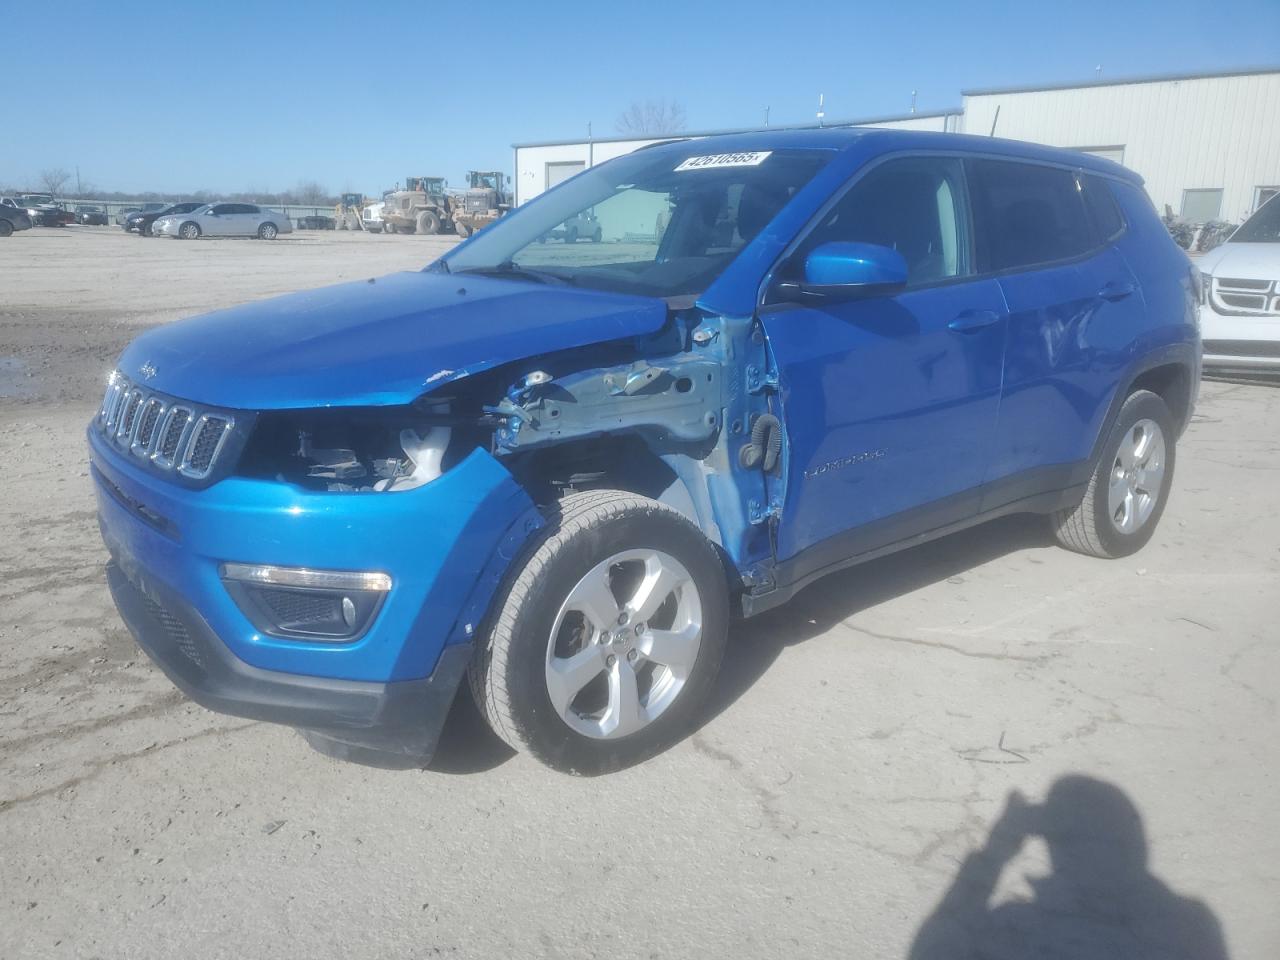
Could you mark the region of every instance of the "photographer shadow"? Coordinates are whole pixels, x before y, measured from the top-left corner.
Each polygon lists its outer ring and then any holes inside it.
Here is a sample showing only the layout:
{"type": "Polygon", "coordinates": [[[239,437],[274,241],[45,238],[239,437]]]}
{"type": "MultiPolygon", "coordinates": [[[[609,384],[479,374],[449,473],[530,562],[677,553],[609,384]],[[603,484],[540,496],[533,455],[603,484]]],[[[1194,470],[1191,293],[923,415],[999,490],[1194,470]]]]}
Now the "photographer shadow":
{"type": "Polygon", "coordinates": [[[1010,796],[1005,811],[992,828],[984,848],[969,855],[937,908],[921,927],[909,955],[910,960],[1002,960],[1006,958],[1080,958],[1084,960],[1225,960],[1227,952],[1220,924],[1205,903],[1178,895],[1147,870],[1148,851],[1140,813],[1123,791],[1111,784],[1074,774],[1057,780],[1043,805],[1030,805],[1015,791],[1010,796]],[[1042,837],[1048,847],[1053,872],[1030,880],[1035,897],[989,906],[1002,870],[1030,836],[1042,837]]]}

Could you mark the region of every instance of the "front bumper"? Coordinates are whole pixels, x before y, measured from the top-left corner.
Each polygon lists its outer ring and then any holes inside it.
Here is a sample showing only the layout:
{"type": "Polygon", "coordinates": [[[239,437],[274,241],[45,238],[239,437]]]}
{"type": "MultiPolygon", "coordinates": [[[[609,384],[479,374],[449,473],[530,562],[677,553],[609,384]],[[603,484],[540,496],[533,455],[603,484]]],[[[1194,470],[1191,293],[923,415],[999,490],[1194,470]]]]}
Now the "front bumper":
{"type": "Polygon", "coordinates": [[[1223,315],[1208,305],[1201,305],[1200,310],[1201,335],[1204,349],[1203,364],[1206,372],[1221,375],[1237,374],[1243,376],[1280,373],[1280,317],[1263,315],[1255,316],[1223,315]]]}
{"type": "Polygon", "coordinates": [[[386,683],[339,680],[284,673],[252,667],[233,655],[191,605],[114,552],[107,569],[107,582],[119,613],[139,645],[179,689],[195,702],[215,712],[298,727],[314,747],[331,756],[388,767],[424,765],[434,753],[444,722],[472,655],[470,642],[445,647],[431,675],[422,679],[386,683]]]}
{"type": "Polygon", "coordinates": [[[91,426],[88,433],[101,532],[113,559],[109,577],[118,608],[140,645],[191,698],[213,710],[302,727],[316,746],[356,759],[358,750],[420,760],[429,755],[490,600],[519,544],[542,522],[527,495],[501,465],[484,451],[475,451],[436,480],[418,489],[391,493],[331,493],[306,491],[285,483],[231,476],[203,489],[192,489],[155,475],[112,446],[91,426]],[[384,572],[393,584],[369,629],[351,641],[298,640],[260,633],[237,603],[219,574],[223,562],[384,572]]]}

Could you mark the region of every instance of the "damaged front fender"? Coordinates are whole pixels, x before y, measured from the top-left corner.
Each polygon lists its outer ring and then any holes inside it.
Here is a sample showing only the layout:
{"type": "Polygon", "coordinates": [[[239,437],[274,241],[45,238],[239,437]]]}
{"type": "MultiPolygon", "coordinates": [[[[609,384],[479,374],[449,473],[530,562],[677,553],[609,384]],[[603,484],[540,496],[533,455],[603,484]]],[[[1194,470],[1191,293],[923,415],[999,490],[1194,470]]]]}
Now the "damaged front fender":
{"type": "Polygon", "coordinates": [[[542,382],[529,382],[491,409],[503,422],[495,434],[495,445],[501,450],[510,452],[568,440],[620,433],[637,433],[655,444],[711,442],[717,434],[723,404],[720,387],[720,365],[714,361],[690,360],[666,365],[643,362],[571,374],[542,382]]]}

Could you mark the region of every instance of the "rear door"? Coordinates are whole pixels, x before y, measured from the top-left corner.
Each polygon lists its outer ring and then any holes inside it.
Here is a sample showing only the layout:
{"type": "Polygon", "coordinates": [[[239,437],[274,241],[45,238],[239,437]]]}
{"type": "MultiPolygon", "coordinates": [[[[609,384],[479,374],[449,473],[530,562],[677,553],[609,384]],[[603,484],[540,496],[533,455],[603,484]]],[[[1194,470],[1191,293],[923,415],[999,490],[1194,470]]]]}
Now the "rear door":
{"type": "Polygon", "coordinates": [[[783,278],[801,268],[808,251],[827,241],[859,241],[890,247],[902,254],[908,266],[908,286],[900,293],[763,308],[761,317],[779,377],[788,447],[786,491],[776,555],[783,563],[811,548],[796,575],[975,514],[989,455],[1000,393],[1006,311],[997,280],[974,277],[970,220],[961,160],[946,156],[909,156],[884,161],[857,180],[820,217],[779,271],[783,278]]]}
{"type": "Polygon", "coordinates": [[[1126,346],[1143,319],[1144,305],[1133,274],[1111,241],[1124,230],[1114,199],[1104,185],[1070,168],[1022,161],[981,159],[967,161],[982,270],[997,277],[1009,310],[1003,388],[984,509],[1079,482],[1079,467],[1088,457],[1115,388],[1118,371],[1127,360],[1126,346]]]}

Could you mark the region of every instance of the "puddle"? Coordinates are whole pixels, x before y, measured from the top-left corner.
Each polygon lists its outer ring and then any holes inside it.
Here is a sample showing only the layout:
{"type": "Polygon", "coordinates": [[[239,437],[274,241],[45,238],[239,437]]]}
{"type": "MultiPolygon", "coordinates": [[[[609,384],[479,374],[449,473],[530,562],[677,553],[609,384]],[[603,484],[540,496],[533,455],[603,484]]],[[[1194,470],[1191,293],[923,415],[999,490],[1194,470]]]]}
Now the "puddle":
{"type": "Polygon", "coordinates": [[[35,396],[35,386],[33,378],[27,372],[26,364],[20,359],[16,357],[0,357],[0,398],[27,398],[35,396]]]}

